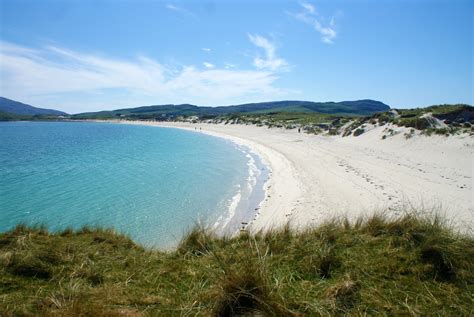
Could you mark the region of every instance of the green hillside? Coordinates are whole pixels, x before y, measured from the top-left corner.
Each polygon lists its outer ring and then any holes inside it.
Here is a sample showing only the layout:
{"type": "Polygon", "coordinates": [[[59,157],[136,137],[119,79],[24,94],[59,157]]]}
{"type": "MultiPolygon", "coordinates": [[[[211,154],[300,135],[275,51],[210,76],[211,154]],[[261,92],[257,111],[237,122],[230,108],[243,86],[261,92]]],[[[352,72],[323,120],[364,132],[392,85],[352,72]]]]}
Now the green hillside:
{"type": "Polygon", "coordinates": [[[0,112],[0,121],[13,121],[24,120],[29,118],[29,116],[24,116],[16,115],[14,114],[1,111],[0,112]]]}
{"type": "Polygon", "coordinates": [[[72,118],[81,119],[105,119],[116,118],[164,120],[183,116],[197,116],[201,118],[210,118],[222,115],[238,113],[249,114],[276,112],[322,113],[327,114],[350,115],[369,115],[390,109],[390,107],[380,102],[371,100],[361,100],[357,101],[329,102],[289,101],[283,101],[256,103],[218,107],[200,107],[188,104],[176,105],[164,105],[122,109],[110,111],[76,114],[72,118]]]}

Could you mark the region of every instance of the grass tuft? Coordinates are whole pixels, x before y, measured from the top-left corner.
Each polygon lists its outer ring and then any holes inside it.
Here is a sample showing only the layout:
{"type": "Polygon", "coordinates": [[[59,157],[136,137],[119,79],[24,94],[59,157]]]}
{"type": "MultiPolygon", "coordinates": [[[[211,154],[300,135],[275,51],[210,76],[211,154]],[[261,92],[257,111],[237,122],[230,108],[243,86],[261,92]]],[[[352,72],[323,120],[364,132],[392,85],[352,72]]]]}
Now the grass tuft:
{"type": "Polygon", "coordinates": [[[17,254],[14,254],[10,261],[8,263],[6,267],[8,272],[12,274],[17,276],[28,277],[32,277],[42,279],[49,279],[52,274],[52,270],[47,264],[36,257],[33,256],[29,257],[21,257],[17,254]]]}
{"type": "Polygon", "coordinates": [[[449,253],[435,245],[429,245],[429,244],[422,247],[421,252],[421,260],[425,263],[431,264],[434,277],[439,279],[448,281],[453,279],[455,276],[455,271],[454,266],[451,260],[449,253]]]}
{"type": "Polygon", "coordinates": [[[359,297],[360,283],[349,278],[339,282],[329,288],[326,292],[327,296],[331,301],[334,308],[341,311],[346,311],[354,307],[357,302],[359,297]]]}
{"type": "Polygon", "coordinates": [[[209,252],[215,240],[215,236],[212,232],[205,228],[200,226],[196,226],[187,234],[184,237],[179,244],[177,248],[178,253],[183,254],[189,254],[194,256],[198,256],[203,255],[209,252]]]}
{"type": "Polygon", "coordinates": [[[248,269],[240,271],[235,271],[227,272],[217,287],[217,294],[215,301],[214,314],[217,316],[230,316],[254,314],[261,314],[266,313],[272,315],[273,310],[271,296],[270,298],[268,287],[266,282],[258,272],[259,271],[248,269]]]}

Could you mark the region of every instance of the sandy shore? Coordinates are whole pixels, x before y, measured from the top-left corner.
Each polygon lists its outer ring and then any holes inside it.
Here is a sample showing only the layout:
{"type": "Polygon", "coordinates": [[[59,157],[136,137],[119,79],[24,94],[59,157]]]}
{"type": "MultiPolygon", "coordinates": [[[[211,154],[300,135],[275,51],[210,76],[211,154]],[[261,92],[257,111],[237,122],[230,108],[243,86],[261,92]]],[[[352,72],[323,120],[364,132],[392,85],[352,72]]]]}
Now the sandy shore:
{"type": "Polygon", "coordinates": [[[280,226],[288,222],[295,227],[304,227],[336,216],[346,216],[351,219],[378,211],[385,211],[393,216],[412,208],[429,212],[440,212],[458,229],[472,233],[474,226],[473,158],[474,138],[467,136],[427,136],[416,135],[408,139],[403,135],[405,128],[398,128],[400,133],[382,140],[384,127],[377,127],[357,137],[325,136],[308,135],[292,130],[241,125],[170,123],[138,123],[142,124],[182,128],[194,131],[194,127],[202,128],[202,132],[230,139],[253,149],[271,169],[271,176],[266,185],[266,197],[260,207],[259,214],[249,227],[253,230],[264,230],[280,226]]]}

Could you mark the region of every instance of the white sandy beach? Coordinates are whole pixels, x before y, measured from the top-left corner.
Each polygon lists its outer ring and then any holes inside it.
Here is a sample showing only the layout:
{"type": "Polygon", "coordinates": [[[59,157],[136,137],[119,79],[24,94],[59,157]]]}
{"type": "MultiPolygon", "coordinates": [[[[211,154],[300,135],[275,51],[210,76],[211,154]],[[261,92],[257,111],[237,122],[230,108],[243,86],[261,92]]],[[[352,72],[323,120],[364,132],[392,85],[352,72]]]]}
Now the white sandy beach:
{"type": "Polygon", "coordinates": [[[397,215],[412,208],[429,212],[440,212],[456,227],[462,231],[472,233],[474,228],[473,157],[474,138],[467,136],[428,136],[416,135],[408,139],[403,134],[405,128],[397,128],[401,133],[381,140],[383,127],[377,127],[357,137],[319,136],[300,133],[295,130],[239,125],[174,123],[135,122],[141,124],[191,129],[202,128],[202,132],[230,139],[253,149],[271,169],[271,176],[266,185],[266,198],[262,203],[255,219],[248,227],[252,230],[264,230],[280,226],[288,222],[295,227],[303,227],[339,216],[346,216],[351,219],[377,212],[384,211],[391,215],[397,215]]]}

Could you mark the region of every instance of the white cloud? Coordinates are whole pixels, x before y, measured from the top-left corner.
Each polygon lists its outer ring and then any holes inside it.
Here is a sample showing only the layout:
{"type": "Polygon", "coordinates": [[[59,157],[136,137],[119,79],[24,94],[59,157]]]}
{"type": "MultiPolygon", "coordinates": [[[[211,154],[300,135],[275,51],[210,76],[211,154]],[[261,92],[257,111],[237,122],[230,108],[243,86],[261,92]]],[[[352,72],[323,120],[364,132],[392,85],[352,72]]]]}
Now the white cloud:
{"type": "Polygon", "coordinates": [[[227,69],[231,69],[236,67],[236,65],[231,63],[224,63],[224,68],[227,69]]]}
{"type": "Polygon", "coordinates": [[[305,2],[301,2],[300,5],[307,11],[311,14],[315,13],[315,8],[312,4],[305,2]]]}
{"type": "Polygon", "coordinates": [[[215,68],[215,65],[211,63],[207,62],[203,62],[203,65],[207,68],[211,69],[215,68]]]}
{"type": "Polygon", "coordinates": [[[335,28],[335,18],[332,16],[328,24],[324,25],[324,17],[321,17],[316,11],[315,7],[311,4],[307,2],[301,2],[300,4],[303,10],[302,12],[298,13],[287,13],[291,16],[313,27],[316,31],[320,33],[322,41],[329,44],[332,44],[337,35],[335,28]]]}
{"type": "Polygon", "coordinates": [[[263,49],[265,53],[265,58],[258,56],[254,58],[254,66],[260,69],[267,69],[272,71],[276,71],[288,65],[288,64],[283,58],[279,58],[276,54],[276,47],[274,43],[273,43],[263,36],[257,35],[248,34],[249,40],[255,45],[263,49]]]}
{"type": "Polygon", "coordinates": [[[165,7],[169,10],[185,15],[195,18],[196,18],[196,15],[192,12],[182,7],[172,4],[167,3],[165,7]]]}
{"type": "Polygon", "coordinates": [[[116,108],[121,105],[126,106],[135,105],[139,102],[162,103],[174,103],[187,102],[205,105],[218,105],[233,104],[236,100],[251,99],[266,99],[276,94],[284,95],[286,90],[275,87],[275,81],[279,78],[270,70],[276,67],[260,67],[268,70],[249,70],[211,68],[211,64],[206,65],[207,69],[202,70],[191,65],[182,67],[168,66],[146,56],[139,56],[133,59],[124,60],[74,51],[55,46],[49,46],[37,49],[28,48],[0,41],[0,95],[41,106],[62,105],[65,101],[70,108],[58,107],[63,110],[73,112],[116,108]],[[75,97],[78,95],[89,97],[83,99],[75,97]]]}
{"type": "Polygon", "coordinates": [[[209,48],[204,48],[206,47],[200,49],[206,52],[211,52],[211,49],[209,48]]]}
{"type": "Polygon", "coordinates": [[[167,9],[175,11],[179,11],[180,9],[174,5],[170,4],[167,4],[166,7],[167,9]]]}

